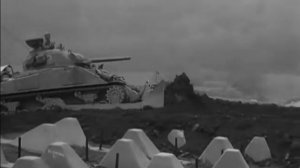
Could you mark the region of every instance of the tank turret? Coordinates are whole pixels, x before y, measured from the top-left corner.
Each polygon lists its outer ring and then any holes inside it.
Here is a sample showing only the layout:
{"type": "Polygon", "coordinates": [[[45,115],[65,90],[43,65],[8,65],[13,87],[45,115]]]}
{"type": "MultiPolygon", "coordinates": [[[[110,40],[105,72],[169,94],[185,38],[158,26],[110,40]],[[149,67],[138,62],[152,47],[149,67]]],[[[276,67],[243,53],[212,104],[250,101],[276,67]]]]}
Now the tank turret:
{"type": "MultiPolygon", "coordinates": [[[[97,58],[89,59],[78,53],[73,52],[70,50],[66,50],[60,45],[56,48],[52,45],[46,44],[48,45],[44,45],[44,39],[42,38],[36,38],[32,39],[26,40],[26,44],[33,49],[29,54],[24,62],[24,70],[30,70],[47,68],[51,68],[59,66],[69,66],[74,65],[79,66],[90,67],[92,63],[96,63],[109,62],[129,60],[132,58],[128,57],[117,57],[101,58],[97,58]]],[[[49,42],[47,43],[54,44],[54,42],[53,42],[49,42]]]]}

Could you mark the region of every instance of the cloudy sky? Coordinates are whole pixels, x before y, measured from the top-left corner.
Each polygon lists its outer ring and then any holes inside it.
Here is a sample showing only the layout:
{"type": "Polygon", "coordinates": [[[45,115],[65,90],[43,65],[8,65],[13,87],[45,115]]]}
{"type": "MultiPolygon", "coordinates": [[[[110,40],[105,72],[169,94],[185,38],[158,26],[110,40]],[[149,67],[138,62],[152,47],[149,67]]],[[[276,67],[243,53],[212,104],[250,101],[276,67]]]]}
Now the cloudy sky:
{"type": "Polygon", "coordinates": [[[86,1],[78,0],[1,0],[1,64],[8,64],[20,65],[27,54],[29,48],[25,46],[24,39],[35,36],[39,36],[46,32],[51,32],[53,37],[56,41],[64,43],[66,47],[90,57],[113,56],[133,56],[132,62],[115,63],[110,67],[117,71],[151,71],[158,70],[164,73],[173,75],[185,71],[191,76],[193,82],[200,85],[205,81],[219,81],[225,85],[238,90],[241,94],[260,99],[270,99],[277,101],[300,97],[300,0],[181,0],[90,0],[86,1]]]}

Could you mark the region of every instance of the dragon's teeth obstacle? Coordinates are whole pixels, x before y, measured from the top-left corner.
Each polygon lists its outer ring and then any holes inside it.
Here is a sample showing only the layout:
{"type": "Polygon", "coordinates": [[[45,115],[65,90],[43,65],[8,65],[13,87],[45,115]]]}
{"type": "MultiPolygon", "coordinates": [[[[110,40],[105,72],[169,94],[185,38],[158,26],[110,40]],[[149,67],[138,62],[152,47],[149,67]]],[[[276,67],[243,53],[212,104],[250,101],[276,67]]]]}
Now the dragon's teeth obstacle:
{"type": "Polygon", "coordinates": [[[226,149],[224,153],[222,155],[217,161],[213,167],[214,168],[249,168],[249,167],[242,155],[240,151],[236,149],[226,149]]]}
{"type": "Polygon", "coordinates": [[[149,165],[147,168],[183,168],[182,164],[180,162],[173,154],[169,153],[159,153],[155,155],[154,156],[149,165]]]}
{"type": "Polygon", "coordinates": [[[100,165],[103,166],[107,168],[115,168],[115,165],[118,164],[120,168],[144,168],[148,166],[149,162],[149,160],[139,147],[136,144],[133,140],[129,139],[119,139],[111,148],[111,150],[106,154],[102,160],[101,159],[100,165]],[[118,163],[116,163],[116,160],[118,160],[118,163]]]}
{"type": "Polygon", "coordinates": [[[184,131],[182,130],[173,129],[168,135],[168,141],[174,146],[178,145],[176,146],[179,148],[185,145],[186,144],[186,140],[184,135],[184,131]],[[177,139],[177,143],[176,145],[176,141],[177,139]]]}
{"type": "MultiPolygon", "coordinates": [[[[40,153],[41,153],[46,150],[47,146],[53,142],[55,141],[56,133],[57,132],[56,127],[54,124],[42,124],[38,126],[27,132],[21,136],[22,140],[22,144],[21,142],[22,148],[23,148],[29,151],[40,153]]],[[[15,138],[12,143],[14,146],[18,146],[18,138],[15,138]]]]}
{"type": "Polygon", "coordinates": [[[17,160],[14,165],[13,168],[50,168],[49,166],[45,164],[45,163],[40,157],[34,156],[26,156],[22,157],[18,159],[17,160]]]}
{"type": "Polygon", "coordinates": [[[41,157],[44,162],[52,168],[89,168],[69,145],[63,142],[56,142],[52,144],[51,144],[43,154],[41,157]]]}
{"type": "Polygon", "coordinates": [[[200,163],[201,164],[209,166],[209,167],[215,164],[215,163],[221,156],[223,152],[227,149],[233,148],[229,140],[225,137],[222,137],[218,136],[220,137],[215,137],[209,144],[203,152],[198,159],[199,159],[200,163]]]}
{"type": "Polygon", "coordinates": [[[157,148],[149,138],[144,132],[142,129],[130,129],[124,134],[123,138],[128,139],[132,139],[137,145],[144,153],[148,158],[152,158],[153,156],[154,155],[160,152],[157,148]]]}
{"type": "Polygon", "coordinates": [[[86,138],[84,133],[80,125],[80,124],[76,118],[74,118],[68,117],[70,118],[65,118],[59,121],[55,124],[57,128],[58,129],[57,134],[58,141],[65,142],[71,145],[82,146],[84,146],[86,141],[86,138]]]}
{"type": "MultiPolygon", "coordinates": [[[[54,124],[42,124],[30,130],[21,136],[22,140],[22,148],[23,148],[29,151],[39,153],[43,153],[50,144],[58,141],[65,142],[71,145],[84,147],[83,146],[85,145],[86,138],[82,129],[77,119],[75,118],[66,118],[61,120],[54,124]]],[[[15,146],[18,146],[18,138],[17,138],[13,140],[11,144],[15,146]]]]}
{"type": "Polygon", "coordinates": [[[247,146],[245,149],[245,156],[249,157],[250,158],[255,162],[261,162],[266,160],[271,159],[271,153],[267,143],[264,137],[254,137],[251,141],[247,146]]]}
{"type": "Polygon", "coordinates": [[[48,146],[48,147],[42,155],[41,157],[31,156],[25,156],[18,159],[13,167],[14,168],[89,168],[69,145],[63,142],[55,142],[48,146]]]}

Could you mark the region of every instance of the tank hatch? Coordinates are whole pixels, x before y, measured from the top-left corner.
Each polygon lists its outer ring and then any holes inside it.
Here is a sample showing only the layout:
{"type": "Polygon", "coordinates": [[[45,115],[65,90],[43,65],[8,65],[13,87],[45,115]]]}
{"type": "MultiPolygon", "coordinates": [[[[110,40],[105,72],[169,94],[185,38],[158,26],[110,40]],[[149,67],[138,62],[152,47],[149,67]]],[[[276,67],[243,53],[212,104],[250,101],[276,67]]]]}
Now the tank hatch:
{"type": "Polygon", "coordinates": [[[37,49],[42,47],[44,42],[44,39],[42,38],[36,38],[32,39],[29,39],[25,41],[28,46],[34,49],[37,49]]]}

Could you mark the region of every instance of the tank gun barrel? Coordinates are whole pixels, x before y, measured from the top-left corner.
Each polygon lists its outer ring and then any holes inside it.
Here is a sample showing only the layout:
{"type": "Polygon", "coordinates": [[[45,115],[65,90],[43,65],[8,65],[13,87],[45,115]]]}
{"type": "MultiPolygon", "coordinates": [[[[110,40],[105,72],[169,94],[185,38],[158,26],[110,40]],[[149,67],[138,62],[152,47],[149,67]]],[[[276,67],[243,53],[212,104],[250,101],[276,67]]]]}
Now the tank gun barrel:
{"type": "Polygon", "coordinates": [[[109,57],[105,58],[96,58],[90,59],[91,63],[96,63],[107,62],[122,61],[129,60],[132,58],[130,57],[109,57]]]}

